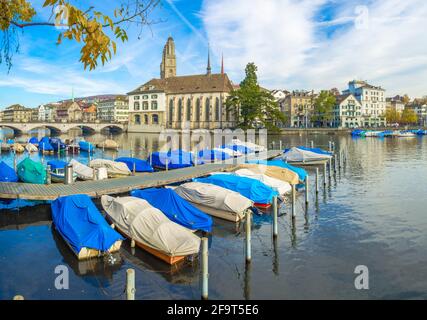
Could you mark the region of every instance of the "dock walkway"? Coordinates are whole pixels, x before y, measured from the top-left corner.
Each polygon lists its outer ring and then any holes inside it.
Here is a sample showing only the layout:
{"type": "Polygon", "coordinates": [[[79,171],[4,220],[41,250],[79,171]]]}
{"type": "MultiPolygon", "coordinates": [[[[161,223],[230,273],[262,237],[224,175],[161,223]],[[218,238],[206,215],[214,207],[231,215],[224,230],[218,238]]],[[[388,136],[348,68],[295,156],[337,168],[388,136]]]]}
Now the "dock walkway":
{"type": "MultiPolygon", "coordinates": [[[[108,194],[118,194],[128,192],[132,190],[162,186],[204,176],[213,172],[229,170],[236,165],[233,159],[217,163],[211,163],[180,169],[156,172],[143,175],[138,175],[120,178],[92,181],[79,181],[69,185],[62,184],[58,183],[46,185],[41,184],[17,183],[4,182],[0,183],[0,198],[7,199],[46,200],[54,200],[61,196],[77,194],[85,194],[92,197],[98,197],[108,194]]],[[[262,154],[264,159],[271,159],[281,154],[281,150],[269,150],[266,154],[262,154]]],[[[247,157],[248,160],[256,156],[252,155],[247,157]]],[[[240,157],[237,161],[242,161],[240,157]]]]}

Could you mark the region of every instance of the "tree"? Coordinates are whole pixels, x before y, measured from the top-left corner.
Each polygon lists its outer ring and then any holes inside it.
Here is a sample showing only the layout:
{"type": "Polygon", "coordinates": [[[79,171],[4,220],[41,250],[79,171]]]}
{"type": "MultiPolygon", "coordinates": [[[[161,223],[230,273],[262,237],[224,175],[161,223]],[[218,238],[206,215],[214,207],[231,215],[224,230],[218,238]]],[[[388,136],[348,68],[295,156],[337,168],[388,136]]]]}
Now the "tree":
{"type": "Polygon", "coordinates": [[[116,53],[116,42],[112,39],[117,39],[123,42],[127,41],[128,37],[125,30],[131,23],[140,27],[154,23],[148,19],[150,15],[159,4],[161,0],[139,0],[119,2],[117,6],[110,15],[101,12],[92,6],[82,4],[78,6],[71,4],[71,0],[45,0],[40,11],[49,11],[52,17],[47,21],[36,21],[37,12],[28,0],[0,0],[0,31],[1,39],[0,64],[4,61],[10,71],[12,64],[12,57],[14,53],[19,51],[19,37],[18,30],[43,26],[48,27],[61,27],[56,43],[60,45],[64,38],[82,44],[80,59],[86,70],[87,66],[91,70],[96,68],[99,60],[103,64],[111,59],[112,55],[116,53]]]}
{"type": "Polygon", "coordinates": [[[232,91],[227,99],[226,104],[227,109],[231,112],[233,112],[238,122],[238,127],[244,129],[249,129],[258,128],[261,126],[273,131],[279,131],[278,125],[285,122],[285,116],[280,110],[278,105],[271,93],[261,88],[258,83],[257,76],[257,66],[253,63],[248,63],[245,69],[246,76],[240,84],[240,89],[232,91]]]}
{"type": "Polygon", "coordinates": [[[410,101],[410,96],[409,98],[408,94],[404,94],[404,96],[402,97],[402,101],[406,106],[410,101]]]}
{"type": "Polygon", "coordinates": [[[417,115],[414,110],[407,108],[405,108],[402,113],[401,122],[403,124],[409,125],[411,124],[415,124],[418,122],[418,118],[417,115]]]}
{"type": "Polygon", "coordinates": [[[387,123],[399,123],[401,120],[401,114],[395,110],[391,109],[387,109],[385,113],[385,115],[387,123]]]}
{"type": "Polygon", "coordinates": [[[322,90],[316,99],[315,98],[313,116],[311,117],[312,121],[319,123],[323,126],[325,126],[330,123],[334,120],[334,107],[336,103],[336,98],[330,91],[322,90]]]}

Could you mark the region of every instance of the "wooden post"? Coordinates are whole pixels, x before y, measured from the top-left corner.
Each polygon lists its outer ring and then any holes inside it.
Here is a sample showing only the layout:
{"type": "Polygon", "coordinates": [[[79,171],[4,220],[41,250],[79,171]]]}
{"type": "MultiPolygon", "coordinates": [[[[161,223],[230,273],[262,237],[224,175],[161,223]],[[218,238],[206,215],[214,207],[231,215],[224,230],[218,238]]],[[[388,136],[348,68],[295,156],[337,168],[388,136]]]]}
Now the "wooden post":
{"type": "Polygon", "coordinates": [[[126,272],[126,292],[127,300],[135,300],[135,270],[133,269],[127,269],[126,272]]]}
{"type": "Polygon", "coordinates": [[[331,179],[332,175],[332,157],[328,159],[330,160],[328,161],[329,165],[329,179],[331,179]]]}
{"type": "Polygon", "coordinates": [[[280,140],[279,143],[279,150],[283,150],[282,147],[282,140],[280,140]]]}
{"type": "Polygon", "coordinates": [[[208,238],[204,237],[201,239],[202,245],[202,289],[201,296],[203,300],[207,300],[208,298],[208,280],[209,276],[208,269],[208,238]]]}
{"type": "Polygon", "coordinates": [[[316,194],[320,193],[319,192],[319,168],[316,167],[316,180],[315,182],[316,194]]]}
{"type": "Polygon", "coordinates": [[[327,183],[327,168],[326,168],[327,166],[326,161],[323,165],[323,171],[324,183],[324,187],[326,187],[327,183]]]}
{"type": "Polygon", "coordinates": [[[133,165],[133,174],[135,177],[136,169],[136,163],[134,160],[133,165]]]}
{"type": "Polygon", "coordinates": [[[311,139],[310,144],[311,148],[314,148],[314,141],[312,140],[311,139]]]}
{"type": "Polygon", "coordinates": [[[305,202],[307,206],[309,203],[309,177],[307,174],[305,181],[305,202]]]}
{"type": "Polygon", "coordinates": [[[198,151],[196,147],[195,156],[195,160],[194,158],[195,162],[194,160],[194,166],[197,166],[198,164],[198,151]]]}
{"type": "Polygon", "coordinates": [[[166,171],[168,171],[168,165],[169,161],[170,160],[166,159],[166,171]]]}
{"type": "Polygon", "coordinates": [[[50,173],[51,167],[50,165],[47,165],[46,170],[46,182],[47,184],[51,184],[51,177],[50,173]]]}
{"type": "Polygon", "coordinates": [[[17,171],[17,163],[16,152],[14,152],[13,164],[15,172],[17,171]]]}
{"type": "Polygon", "coordinates": [[[152,166],[152,152],[150,152],[149,159],[150,166],[152,166]]]}
{"type": "Polygon", "coordinates": [[[246,215],[246,221],[245,225],[246,229],[246,242],[245,251],[246,255],[245,259],[247,264],[251,262],[251,211],[249,210],[247,210],[246,215]]]}
{"type": "Polygon", "coordinates": [[[337,171],[337,154],[334,154],[334,159],[333,163],[334,161],[334,167],[333,165],[334,169],[334,173],[338,172],[337,171]]]}
{"type": "Polygon", "coordinates": [[[278,235],[278,200],[277,196],[274,196],[273,199],[273,236],[275,239],[278,235]]]}
{"type": "Polygon", "coordinates": [[[294,183],[292,186],[292,218],[295,218],[296,214],[296,186],[294,183]]]}

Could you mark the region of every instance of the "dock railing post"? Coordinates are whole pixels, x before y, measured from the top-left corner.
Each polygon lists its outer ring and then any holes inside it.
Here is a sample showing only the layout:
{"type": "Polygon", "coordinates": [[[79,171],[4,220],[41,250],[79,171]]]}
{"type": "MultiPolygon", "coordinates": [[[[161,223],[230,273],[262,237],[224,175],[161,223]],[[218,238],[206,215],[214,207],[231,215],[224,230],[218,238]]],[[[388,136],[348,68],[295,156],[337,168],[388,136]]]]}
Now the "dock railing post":
{"type": "Polygon", "coordinates": [[[70,185],[68,184],[73,184],[73,166],[69,164],[65,167],[65,184],[70,185]]]}
{"type": "Polygon", "coordinates": [[[127,300],[135,300],[135,290],[136,292],[135,285],[135,270],[130,268],[126,270],[126,294],[127,300]]]}
{"type": "Polygon", "coordinates": [[[296,185],[294,184],[292,184],[292,218],[295,218],[296,214],[296,185]]]}
{"type": "Polygon", "coordinates": [[[246,237],[245,254],[246,258],[245,256],[246,265],[247,264],[251,262],[251,211],[249,210],[247,210],[246,215],[245,224],[246,230],[245,231],[246,237]]]}
{"type": "Polygon", "coordinates": [[[307,175],[305,181],[305,202],[307,206],[309,203],[309,175],[307,175]]]}
{"type": "Polygon", "coordinates": [[[323,165],[323,173],[324,183],[324,187],[326,187],[327,183],[327,166],[326,161],[323,165]]]}
{"type": "Polygon", "coordinates": [[[334,169],[334,173],[338,172],[337,171],[337,154],[334,154],[334,159],[333,163],[334,161],[334,167],[333,165],[334,169]]]}
{"type": "Polygon", "coordinates": [[[134,177],[136,173],[136,163],[137,162],[133,161],[133,173],[134,177]]]}
{"type": "Polygon", "coordinates": [[[282,147],[282,140],[280,140],[279,143],[279,150],[283,150],[282,147]]]}
{"type": "Polygon", "coordinates": [[[51,174],[50,176],[51,166],[49,165],[47,165],[46,170],[46,182],[48,185],[51,184],[51,174]]]}
{"type": "Polygon", "coordinates": [[[194,160],[194,166],[197,166],[198,164],[198,152],[197,148],[196,148],[194,160]]]}
{"type": "Polygon", "coordinates": [[[14,170],[16,173],[17,169],[17,163],[16,152],[14,152],[14,156],[13,161],[14,170]]]}
{"type": "Polygon", "coordinates": [[[278,235],[278,200],[277,196],[274,196],[273,199],[273,236],[275,239],[278,235]]]}
{"type": "Polygon", "coordinates": [[[152,152],[150,152],[149,159],[150,166],[152,166],[152,152]]]}
{"type": "Polygon", "coordinates": [[[320,193],[319,192],[319,168],[316,167],[316,178],[315,176],[316,180],[315,182],[316,194],[320,193]]]}
{"type": "Polygon", "coordinates": [[[332,166],[332,158],[333,157],[329,158],[328,162],[329,168],[329,179],[331,179],[332,175],[332,169],[333,171],[332,166]]]}
{"type": "Polygon", "coordinates": [[[166,159],[166,165],[165,163],[166,169],[166,171],[168,171],[168,167],[169,161],[170,160],[166,159]]]}
{"type": "Polygon", "coordinates": [[[208,269],[208,238],[204,237],[201,239],[202,247],[202,289],[201,296],[203,300],[207,300],[208,298],[208,280],[209,276],[208,269]]]}
{"type": "Polygon", "coordinates": [[[311,148],[314,148],[314,141],[312,140],[311,139],[310,144],[311,148]]]}

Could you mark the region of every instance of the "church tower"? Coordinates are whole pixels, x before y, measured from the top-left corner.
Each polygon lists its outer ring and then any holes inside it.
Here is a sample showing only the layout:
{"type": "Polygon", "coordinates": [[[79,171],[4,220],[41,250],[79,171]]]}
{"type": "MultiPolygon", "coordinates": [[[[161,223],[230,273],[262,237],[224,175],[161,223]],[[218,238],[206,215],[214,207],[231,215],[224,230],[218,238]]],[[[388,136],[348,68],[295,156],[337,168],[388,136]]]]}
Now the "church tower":
{"type": "Polygon", "coordinates": [[[176,63],[175,46],[174,41],[172,37],[169,37],[165,45],[163,50],[162,61],[160,67],[160,75],[161,79],[165,79],[171,77],[175,77],[176,75],[176,63]]]}

